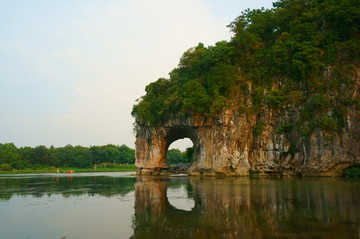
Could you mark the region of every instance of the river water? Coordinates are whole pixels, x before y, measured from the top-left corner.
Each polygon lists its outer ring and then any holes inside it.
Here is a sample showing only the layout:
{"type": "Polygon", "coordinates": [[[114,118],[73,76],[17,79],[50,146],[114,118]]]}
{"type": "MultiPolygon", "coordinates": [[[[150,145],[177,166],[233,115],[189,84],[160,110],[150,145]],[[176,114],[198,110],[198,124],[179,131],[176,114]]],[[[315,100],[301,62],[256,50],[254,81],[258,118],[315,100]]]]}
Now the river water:
{"type": "Polygon", "coordinates": [[[128,173],[81,173],[77,174],[5,175],[0,176],[0,238],[9,239],[35,238],[40,239],[85,239],[99,238],[104,239],[143,238],[208,238],[212,239],[257,238],[360,238],[360,181],[337,178],[310,178],[274,179],[235,177],[218,178],[212,177],[136,177],[128,173]]]}

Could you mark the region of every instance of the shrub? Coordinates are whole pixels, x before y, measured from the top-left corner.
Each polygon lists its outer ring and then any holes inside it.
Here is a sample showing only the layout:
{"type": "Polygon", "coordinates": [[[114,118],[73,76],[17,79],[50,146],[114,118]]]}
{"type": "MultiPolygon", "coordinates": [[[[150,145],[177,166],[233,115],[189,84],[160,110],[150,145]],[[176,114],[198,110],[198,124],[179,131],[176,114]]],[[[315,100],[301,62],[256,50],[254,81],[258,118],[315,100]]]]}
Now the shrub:
{"type": "Polygon", "coordinates": [[[252,107],[254,111],[255,112],[259,111],[262,105],[263,105],[264,95],[264,89],[260,87],[254,89],[251,95],[252,97],[252,107]]]}
{"type": "Polygon", "coordinates": [[[253,136],[256,137],[262,134],[262,131],[263,133],[265,123],[261,121],[260,122],[256,122],[258,123],[254,126],[253,131],[253,136]]]}
{"type": "Polygon", "coordinates": [[[277,132],[280,133],[286,133],[291,131],[292,127],[292,125],[287,123],[284,123],[284,124],[277,128],[277,132]]]}
{"type": "Polygon", "coordinates": [[[360,166],[355,166],[347,168],[344,171],[344,176],[350,178],[359,178],[360,176],[360,166]]]}
{"type": "Polygon", "coordinates": [[[0,166],[0,170],[3,171],[11,171],[12,169],[11,165],[9,164],[1,164],[0,166]]]}
{"type": "Polygon", "coordinates": [[[287,102],[287,98],[288,98],[285,91],[283,90],[273,90],[271,91],[270,91],[268,96],[266,97],[266,101],[268,105],[272,108],[277,109],[283,108],[285,107],[287,102]]]}
{"type": "Polygon", "coordinates": [[[315,120],[317,120],[317,127],[318,127],[325,130],[330,131],[336,131],[337,129],[337,122],[336,120],[332,118],[327,116],[322,116],[324,117],[319,117],[315,120]]]}
{"type": "Polygon", "coordinates": [[[319,94],[314,94],[310,99],[309,105],[308,106],[311,111],[323,111],[329,108],[330,106],[330,101],[326,96],[319,94]]]}
{"type": "Polygon", "coordinates": [[[250,170],[249,173],[249,175],[259,175],[260,173],[261,172],[257,171],[250,170]]]}

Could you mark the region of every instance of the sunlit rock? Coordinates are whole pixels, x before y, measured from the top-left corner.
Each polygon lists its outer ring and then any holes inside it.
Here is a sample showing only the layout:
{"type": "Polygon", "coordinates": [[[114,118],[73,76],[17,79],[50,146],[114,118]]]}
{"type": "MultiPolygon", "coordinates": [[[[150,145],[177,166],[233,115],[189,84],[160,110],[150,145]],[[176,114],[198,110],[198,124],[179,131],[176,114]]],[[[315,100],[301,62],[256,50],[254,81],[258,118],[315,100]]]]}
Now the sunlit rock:
{"type": "MultiPolygon", "coordinates": [[[[146,126],[137,122],[135,127],[136,137],[136,160],[135,164],[138,168],[138,174],[147,174],[160,175],[169,172],[169,165],[166,155],[169,145],[178,139],[189,138],[194,144],[194,160],[187,173],[193,175],[249,175],[250,173],[313,176],[342,176],[345,169],[351,166],[360,165],[360,117],[359,110],[354,106],[347,112],[345,126],[331,131],[316,126],[310,133],[305,132],[306,126],[301,117],[302,106],[288,106],[282,109],[274,109],[263,107],[259,114],[252,114],[240,113],[238,105],[245,104],[248,100],[239,96],[233,106],[229,106],[216,116],[211,117],[194,114],[186,117],[173,115],[166,122],[160,123],[156,126],[146,126]],[[292,130],[281,130],[284,125],[290,125],[292,130]]],[[[352,98],[359,97],[359,82],[352,98]]],[[[359,77],[353,80],[360,82],[359,77]]],[[[251,102],[247,107],[251,108],[251,102]]]]}

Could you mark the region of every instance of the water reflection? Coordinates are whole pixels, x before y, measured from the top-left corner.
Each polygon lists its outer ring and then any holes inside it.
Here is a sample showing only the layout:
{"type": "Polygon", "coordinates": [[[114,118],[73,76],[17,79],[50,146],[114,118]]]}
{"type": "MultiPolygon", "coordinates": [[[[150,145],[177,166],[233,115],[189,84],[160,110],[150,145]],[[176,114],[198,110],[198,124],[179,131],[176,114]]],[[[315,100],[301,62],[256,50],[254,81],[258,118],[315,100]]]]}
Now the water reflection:
{"type": "Polygon", "coordinates": [[[360,208],[358,203],[360,198],[359,182],[346,182],[340,179],[296,179],[290,180],[229,178],[220,179],[216,178],[208,178],[170,179],[147,177],[140,177],[135,184],[135,215],[133,224],[134,235],[130,238],[229,238],[359,238],[360,224],[360,208]],[[169,188],[181,184],[187,189],[188,197],[194,200],[195,204],[190,211],[182,210],[172,205],[167,194],[169,188]]]}
{"type": "Polygon", "coordinates": [[[87,174],[83,173],[70,176],[53,174],[45,175],[16,175],[9,177],[0,176],[0,238],[13,239],[29,238],[44,239],[53,238],[57,239],[64,238],[104,238],[108,239],[123,238],[128,238],[133,235],[132,222],[134,211],[134,185],[136,178],[124,173],[97,173],[87,174]]]}
{"type": "Polygon", "coordinates": [[[360,181],[348,181],[333,178],[313,179],[253,179],[234,177],[226,178],[202,177],[131,177],[121,174],[82,174],[69,177],[65,176],[43,175],[7,177],[0,177],[0,229],[2,238],[73,238],[130,238],[134,239],[147,238],[228,238],[360,238],[360,181]]]}
{"type": "Polygon", "coordinates": [[[97,195],[101,196],[110,197],[117,195],[123,196],[134,190],[133,186],[136,180],[134,177],[130,177],[126,174],[111,174],[75,174],[74,176],[54,175],[55,174],[47,175],[29,175],[6,177],[0,177],[0,200],[6,201],[11,199],[14,196],[26,196],[30,195],[36,197],[50,196],[54,194],[60,194],[65,197],[86,195],[91,196],[97,195]]]}

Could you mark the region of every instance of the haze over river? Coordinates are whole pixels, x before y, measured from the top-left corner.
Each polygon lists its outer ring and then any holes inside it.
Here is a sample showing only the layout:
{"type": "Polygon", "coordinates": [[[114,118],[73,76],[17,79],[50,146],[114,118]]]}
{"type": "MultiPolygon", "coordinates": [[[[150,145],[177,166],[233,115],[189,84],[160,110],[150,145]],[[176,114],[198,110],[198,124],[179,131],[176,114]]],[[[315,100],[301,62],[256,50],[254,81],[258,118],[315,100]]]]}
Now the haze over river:
{"type": "Polygon", "coordinates": [[[104,239],[143,238],[229,238],[360,238],[360,181],[340,178],[279,178],[267,179],[263,178],[231,177],[222,178],[210,177],[140,177],[132,176],[133,173],[113,172],[115,173],[77,173],[69,175],[61,174],[15,175],[0,175],[0,238],[9,239],[35,238],[40,239],[51,239],[100,238],[104,239]]]}

